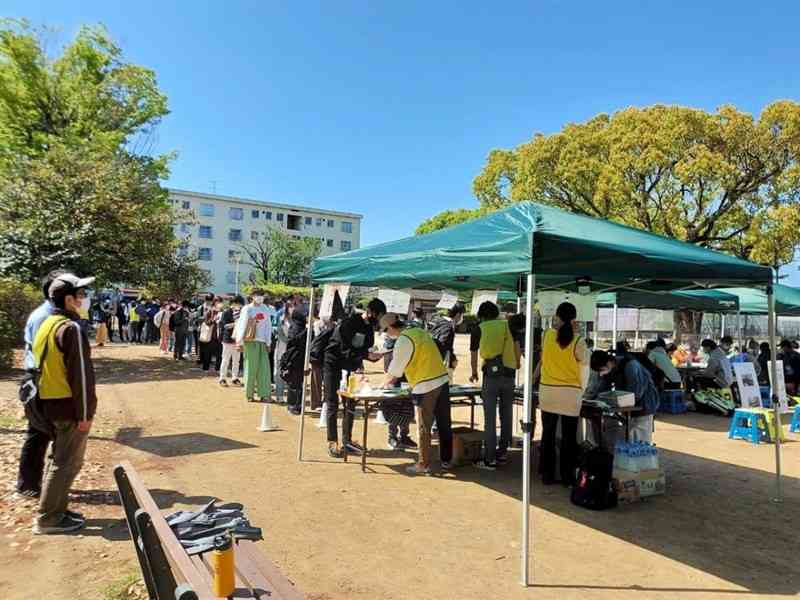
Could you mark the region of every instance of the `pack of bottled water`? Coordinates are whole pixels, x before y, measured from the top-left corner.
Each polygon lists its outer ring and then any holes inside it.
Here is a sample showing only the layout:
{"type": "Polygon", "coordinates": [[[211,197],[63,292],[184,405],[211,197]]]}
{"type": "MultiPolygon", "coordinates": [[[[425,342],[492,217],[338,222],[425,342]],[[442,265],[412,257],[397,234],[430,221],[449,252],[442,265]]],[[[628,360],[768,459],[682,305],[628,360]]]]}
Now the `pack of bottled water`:
{"type": "Polygon", "coordinates": [[[619,442],[615,445],[614,462],[614,469],[635,473],[659,469],[659,463],[658,450],[656,446],[644,442],[636,441],[634,442],[619,442]]]}

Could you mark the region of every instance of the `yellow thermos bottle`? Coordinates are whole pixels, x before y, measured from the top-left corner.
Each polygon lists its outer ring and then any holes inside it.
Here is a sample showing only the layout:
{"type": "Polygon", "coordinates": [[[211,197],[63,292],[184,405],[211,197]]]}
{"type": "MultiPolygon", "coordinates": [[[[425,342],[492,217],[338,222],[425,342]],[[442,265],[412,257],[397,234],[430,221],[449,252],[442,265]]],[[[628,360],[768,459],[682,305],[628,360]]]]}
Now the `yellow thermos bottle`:
{"type": "Polygon", "coordinates": [[[211,563],[213,570],[213,592],[218,597],[227,597],[233,594],[235,587],[234,554],[233,545],[231,536],[226,534],[214,537],[214,547],[211,558],[211,563]]]}

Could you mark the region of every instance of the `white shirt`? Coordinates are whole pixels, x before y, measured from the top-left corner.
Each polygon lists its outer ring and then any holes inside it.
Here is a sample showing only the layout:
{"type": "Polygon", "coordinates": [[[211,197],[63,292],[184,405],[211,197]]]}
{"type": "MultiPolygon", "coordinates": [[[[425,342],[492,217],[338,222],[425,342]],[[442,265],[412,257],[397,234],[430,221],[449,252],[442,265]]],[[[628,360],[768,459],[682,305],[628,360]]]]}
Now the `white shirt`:
{"type": "MultiPolygon", "coordinates": [[[[414,347],[413,343],[407,336],[400,336],[396,341],[394,346],[392,360],[388,369],[388,374],[398,379],[402,377],[413,355],[414,347]]],[[[449,382],[449,378],[446,373],[436,379],[420,382],[412,388],[412,393],[420,395],[427,393],[436,389],[449,382]]]]}
{"type": "Polygon", "coordinates": [[[242,309],[235,328],[234,334],[237,344],[242,344],[248,320],[252,318],[256,320],[256,329],[254,341],[265,343],[267,346],[271,345],[272,337],[272,321],[275,311],[272,307],[264,304],[260,305],[249,304],[242,309]]]}

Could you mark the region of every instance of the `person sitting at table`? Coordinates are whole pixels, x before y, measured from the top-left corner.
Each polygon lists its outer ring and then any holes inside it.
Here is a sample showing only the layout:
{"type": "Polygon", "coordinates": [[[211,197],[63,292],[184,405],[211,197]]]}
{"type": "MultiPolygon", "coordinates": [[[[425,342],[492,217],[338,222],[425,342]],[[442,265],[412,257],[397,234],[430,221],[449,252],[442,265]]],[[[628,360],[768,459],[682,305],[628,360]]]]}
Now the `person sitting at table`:
{"type": "Polygon", "coordinates": [[[613,356],[602,350],[593,352],[590,361],[590,368],[601,376],[602,383],[596,391],[599,393],[613,389],[633,393],[635,398],[635,406],[640,410],[631,414],[629,431],[632,439],[652,443],[653,417],[657,410],[660,402],[659,393],[650,373],[633,355],[613,356]]]}
{"type": "MultiPolygon", "coordinates": [[[[380,327],[390,337],[396,341],[393,352],[393,357],[384,382],[384,388],[393,387],[404,375],[411,386],[411,398],[418,411],[418,424],[419,446],[418,461],[405,470],[411,475],[431,474],[431,431],[435,417],[438,428],[441,465],[443,469],[449,469],[452,458],[452,433],[449,391],[449,378],[438,348],[431,335],[422,328],[408,326],[397,314],[388,313],[381,318],[380,327]]],[[[412,406],[408,401],[399,400],[397,402],[412,406]]]]}
{"type": "Polygon", "coordinates": [[[664,385],[664,389],[680,389],[682,382],[681,376],[677,369],[672,363],[666,349],[666,343],[662,338],[658,338],[648,344],[648,351],[647,356],[651,363],[663,373],[665,378],[664,385]]]}
{"type": "Polygon", "coordinates": [[[729,388],[734,381],[733,372],[731,364],[724,349],[720,347],[711,339],[706,339],[701,342],[701,347],[708,358],[707,366],[693,377],[693,387],[696,389],[718,389],[729,388]]]}
{"type": "Polygon", "coordinates": [[[539,407],[542,412],[541,469],[543,485],[555,484],[556,446],[556,431],[560,420],[561,427],[560,461],[560,474],[562,485],[573,486],[577,461],[577,426],[582,404],[583,384],[580,364],[585,362],[587,353],[585,340],[578,335],[577,311],[573,304],[566,302],[559,304],[552,322],[554,328],[544,331],[541,360],[534,374],[534,381],[539,380],[539,407]]]}
{"type": "Polygon", "coordinates": [[[769,385],[769,373],[771,357],[771,348],[768,342],[762,342],[759,347],[759,352],[757,360],[757,363],[760,367],[759,382],[763,384],[769,385]]]}
{"type": "Polygon", "coordinates": [[[471,360],[471,373],[470,382],[478,383],[478,356],[483,360],[483,374],[482,395],[484,418],[484,457],[476,466],[485,470],[495,470],[498,464],[505,464],[507,460],[507,450],[512,441],[513,409],[515,386],[515,375],[520,363],[521,349],[514,340],[507,320],[499,319],[500,313],[498,306],[492,302],[486,301],[479,306],[477,314],[480,324],[472,329],[470,342],[471,360]],[[501,434],[498,446],[497,440],[496,423],[499,408],[501,434]]]}
{"type": "Polygon", "coordinates": [[[782,340],[780,343],[781,352],[777,359],[783,361],[784,375],[787,395],[793,396],[797,394],[800,389],[800,354],[795,349],[793,343],[789,340],[782,340]]]}

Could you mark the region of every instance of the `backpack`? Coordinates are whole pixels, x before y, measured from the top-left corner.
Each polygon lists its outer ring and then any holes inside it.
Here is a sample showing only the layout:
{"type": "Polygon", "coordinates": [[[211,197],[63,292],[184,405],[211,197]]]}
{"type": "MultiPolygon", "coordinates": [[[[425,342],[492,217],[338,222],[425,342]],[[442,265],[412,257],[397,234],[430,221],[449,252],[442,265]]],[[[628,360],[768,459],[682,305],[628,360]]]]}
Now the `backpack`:
{"type": "Polygon", "coordinates": [[[326,349],[329,343],[334,330],[335,329],[331,327],[314,337],[311,343],[310,350],[310,363],[316,365],[322,365],[324,358],[326,349]]]}
{"type": "Polygon", "coordinates": [[[292,379],[292,374],[297,372],[299,366],[301,371],[304,359],[305,343],[305,332],[298,336],[289,340],[286,349],[281,358],[279,365],[279,372],[282,379],[287,382],[292,379]]]}
{"type": "Polygon", "coordinates": [[[618,502],[617,494],[613,487],[612,477],[613,465],[613,455],[599,448],[586,452],[582,458],[575,485],[573,486],[570,499],[573,504],[592,510],[603,510],[616,507],[618,502]]]}

